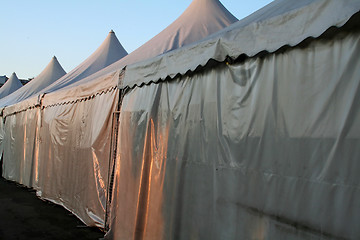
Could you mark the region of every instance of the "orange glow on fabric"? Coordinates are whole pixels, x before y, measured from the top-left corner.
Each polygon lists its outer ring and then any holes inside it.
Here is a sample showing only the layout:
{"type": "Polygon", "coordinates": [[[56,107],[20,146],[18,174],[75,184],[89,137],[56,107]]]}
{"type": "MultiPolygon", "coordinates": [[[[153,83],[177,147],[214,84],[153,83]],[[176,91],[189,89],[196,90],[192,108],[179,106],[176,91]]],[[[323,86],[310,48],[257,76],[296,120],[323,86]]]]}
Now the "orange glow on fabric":
{"type": "Polygon", "coordinates": [[[145,138],[143,160],[138,198],[135,233],[135,239],[139,238],[139,239],[150,236],[161,239],[164,224],[163,205],[164,200],[163,197],[163,188],[167,156],[167,146],[169,129],[167,125],[164,132],[160,125],[156,130],[153,119],[150,119],[150,123],[148,127],[147,134],[145,138]]]}

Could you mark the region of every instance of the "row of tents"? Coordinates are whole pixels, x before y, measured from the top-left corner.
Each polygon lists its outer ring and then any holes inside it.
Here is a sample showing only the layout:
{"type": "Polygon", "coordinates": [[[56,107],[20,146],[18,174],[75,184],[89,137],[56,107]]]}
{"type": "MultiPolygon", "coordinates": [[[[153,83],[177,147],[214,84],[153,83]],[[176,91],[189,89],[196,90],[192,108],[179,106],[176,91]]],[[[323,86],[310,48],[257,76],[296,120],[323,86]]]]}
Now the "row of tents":
{"type": "Polygon", "coordinates": [[[357,172],[360,168],[360,33],[360,0],[277,0],[239,21],[217,0],[194,0],[185,12],[173,23],[159,34],[130,54],[126,52],[112,31],[98,49],[75,69],[66,74],[55,57],[39,76],[13,93],[0,99],[1,114],[0,129],[0,150],[3,154],[3,177],[35,189],[38,196],[63,206],[88,225],[104,228],[108,239],[360,239],[360,178],[357,172]]]}

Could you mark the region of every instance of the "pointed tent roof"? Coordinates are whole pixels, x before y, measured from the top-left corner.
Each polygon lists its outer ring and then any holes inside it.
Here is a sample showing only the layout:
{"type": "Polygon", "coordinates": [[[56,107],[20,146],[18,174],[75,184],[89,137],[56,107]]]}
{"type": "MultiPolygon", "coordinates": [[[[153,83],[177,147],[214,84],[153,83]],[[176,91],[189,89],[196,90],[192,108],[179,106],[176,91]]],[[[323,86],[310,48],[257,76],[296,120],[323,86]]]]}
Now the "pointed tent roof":
{"type": "Polygon", "coordinates": [[[66,74],[66,73],[60,64],[55,56],[54,56],[44,70],[36,77],[27,84],[21,88],[15,91],[11,94],[4,98],[0,102],[0,106],[7,106],[19,102],[39,93],[43,89],[48,86],[55,81],[66,74]]]}
{"type": "Polygon", "coordinates": [[[58,80],[53,84],[47,88],[44,92],[48,92],[57,90],[61,88],[76,82],[106,67],[122,58],[128,54],[119,41],[115,34],[113,30],[111,30],[106,38],[103,42],[94,53],[79,65],[67,74],[58,80]]]}
{"type": "MultiPolygon", "coordinates": [[[[56,94],[51,94],[44,97],[43,104],[53,104],[58,102],[69,101],[69,99],[76,99],[91,95],[95,93],[101,92],[117,86],[118,80],[115,73],[130,64],[154,57],[200,40],[206,37],[210,34],[214,33],[237,21],[237,19],[221,4],[219,0],[194,0],[180,17],[176,20],[164,30],[133,52],[108,66],[91,75],[89,73],[81,79],[75,73],[80,66],[91,61],[87,60],[78,67],[42,91],[45,93],[50,93],[56,91],[56,94]],[[80,89],[74,87],[81,85],[80,89]],[[70,77],[73,73],[76,77],[70,77]]],[[[100,51],[107,40],[106,39],[96,52],[100,51]]],[[[94,59],[95,52],[89,59],[94,59]]],[[[29,102],[24,107],[34,104],[29,102]]],[[[16,111],[12,109],[8,109],[7,112],[16,111]]]]}
{"type": "Polygon", "coordinates": [[[219,0],[194,0],[178,19],[157,35],[133,52],[127,57],[133,62],[144,60],[184,46],[197,41],[230,25],[238,20],[221,4],[219,0]]]}
{"type": "MultiPolygon", "coordinates": [[[[221,4],[219,0],[194,0],[180,17],[165,29],[157,35],[137,49],[125,57],[87,78],[80,81],[76,85],[81,84],[123,68],[127,65],[133,63],[157,56],[167,52],[197,41],[230,25],[238,20],[221,4]]],[[[51,88],[46,89],[48,93],[59,89],[59,87],[52,86],[51,88]]]]}
{"type": "Polygon", "coordinates": [[[332,27],[341,27],[355,14],[360,10],[360,1],[356,0],[346,0],[342,1],[334,0],[276,0],[245,18],[216,33],[209,36],[200,41],[182,48],[151,59],[133,64],[127,66],[125,76],[119,84],[119,88],[138,86],[154,81],[164,80],[168,77],[173,77],[179,74],[184,74],[190,71],[194,71],[198,66],[203,66],[211,60],[222,62],[228,59],[237,59],[240,55],[254,56],[259,53],[264,52],[273,52],[284,46],[295,46],[308,38],[316,38],[332,27]]]}
{"type": "Polygon", "coordinates": [[[23,86],[22,84],[17,77],[15,72],[14,72],[7,81],[0,89],[0,98],[2,98],[10,94],[23,86]]]}

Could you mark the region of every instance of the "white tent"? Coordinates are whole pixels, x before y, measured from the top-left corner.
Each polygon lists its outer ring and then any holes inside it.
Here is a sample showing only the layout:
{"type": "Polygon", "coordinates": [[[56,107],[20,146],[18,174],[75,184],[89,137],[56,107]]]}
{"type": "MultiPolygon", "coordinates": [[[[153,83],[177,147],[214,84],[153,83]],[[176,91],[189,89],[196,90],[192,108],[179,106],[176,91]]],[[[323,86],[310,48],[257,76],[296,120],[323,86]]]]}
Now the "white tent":
{"type": "Polygon", "coordinates": [[[107,239],[352,239],[360,239],[360,177],[358,173],[360,152],[360,0],[277,0],[255,13],[205,40],[151,59],[128,66],[119,82],[119,88],[124,90],[120,109],[115,177],[110,228],[107,239]]]}
{"type": "Polygon", "coordinates": [[[20,81],[17,77],[15,71],[6,82],[0,89],[0,99],[3,98],[8,95],[15,91],[23,86],[20,81]]]}
{"type": "Polygon", "coordinates": [[[37,157],[34,152],[36,141],[38,122],[40,119],[40,111],[39,107],[43,98],[44,89],[55,82],[60,83],[64,86],[85,77],[114,62],[127,54],[121,45],[113,31],[110,32],[104,41],[94,53],[70,72],[66,74],[55,57],[51,61],[45,69],[34,79],[24,87],[5,98],[0,100],[0,106],[3,110],[3,118],[6,118],[6,124],[0,128],[0,149],[2,154],[4,147],[4,169],[3,176],[10,180],[16,181],[29,187],[33,187],[34,179],[38,176],[33,174],[36,172],[37,162],[32,160],[37,157]],[[17,150],[22,148],[22,151],[17,150]]]}
{"type": "MultiPolygon", "coordinates": [[[[6,161],[4,165],[4,176],[9,178],[8,173],[14,173],[11,179],[25,179],[24,184],[36,188],[38,195],[63,206],[70,210],[88,225],[104,227],[106,202],[112,126],[112,113],[118,108],[119,92],[117,86],[121,68],[131,61],[136,61],[158,55],[202,38],[233,23],[236,19],[226,11],[218,1],[210,1],[196,0],[179,19],[177,24],[165,29],[166,35],[161,34],[153,39],[158,39],[155,44],[146,43],[135,57],[124,57],[125,61],[119,60],[110,66],[80,81],[67,80],[66,75],[44,90],[45,95],[37,102],[29,103],[27,108],[38,104],[37,115],[33,117],[32,125],[25,129],[18,126],[13,119],[20,118],[15,107],[8,107],[4,109],[6,137],[7,144],[4,151],[4,157],[8,159],[22,159],[21,154],[17,150],[20,146],[29,151],[26,155],[29,159],[18,161],[23,165],[17,165],[10,161],[6,161]],[[34,134],[25,136],[29,139],[21,143],[14,143],[12,139],[25,139],[20,137],[12,138],[11,135],[25,135],[26,129],[34,129],[34,134]],[[200,16],[208,13],[207,17],[191,19],[186,12],[192,10],[196,7],[200,16]],[[164,45],[176,39],[181,40],[176,44],[164,45]],[[177,38],[179,34],[184,37],[177,38]],[[185,33],[180,29],[186,29],[185,33]],[[19,169],[25,169],[22,173],[19,169]]],[[[26,115],[31,114],[30,110],[26,111],[26,115]]]]}
{"type": "Polygon", "coordinates": [[[60,64],[55,56],[54,56],[42,72],[36,77],[27,84],[6,97],[2,98],[0,101],[0,107],[5,107],[22,101],[30,97],[35,96],[41,92],[41,90],[48,86],[55,81],[66,74],[66,73],[60,64]]]}

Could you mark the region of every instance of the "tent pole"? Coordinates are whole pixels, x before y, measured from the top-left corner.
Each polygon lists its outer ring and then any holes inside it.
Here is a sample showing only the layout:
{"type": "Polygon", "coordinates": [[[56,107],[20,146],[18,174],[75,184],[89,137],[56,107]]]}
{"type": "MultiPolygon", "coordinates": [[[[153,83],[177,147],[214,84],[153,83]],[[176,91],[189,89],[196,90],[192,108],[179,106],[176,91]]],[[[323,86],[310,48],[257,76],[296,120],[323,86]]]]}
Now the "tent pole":
{"type": "Polygon", "coordinates": [[[117,150],[118,136],[120,111],[123,99],[127,89],[120,89],[119,92],[119,98],[117,106],[116,111],[113,112],[112,121],[112,129],[111,133],[110,152],[109,160],[108,175],[108,185],[107,189],[105,218],[104,229],[107,232],[109,229],[110,222],[109,219],[111,208],[112,197],[113,191],[115,171],[116,161],[117,150]]]}

